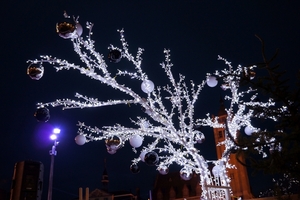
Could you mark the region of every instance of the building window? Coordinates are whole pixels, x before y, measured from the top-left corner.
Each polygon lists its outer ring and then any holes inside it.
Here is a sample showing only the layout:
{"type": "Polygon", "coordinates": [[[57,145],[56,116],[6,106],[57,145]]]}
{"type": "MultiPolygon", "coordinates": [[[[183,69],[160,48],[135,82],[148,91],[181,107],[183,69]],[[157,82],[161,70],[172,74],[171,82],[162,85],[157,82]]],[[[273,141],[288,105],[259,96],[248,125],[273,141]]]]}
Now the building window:
{"type": "Polygon", "coordinates": [[[232,173],[230,173],[230,179],[233,180],[234,178],[234,174],[232,173]]]}
{"type": "Polygon", "coordinates": [[[223,131],[218,131],[218,136],[219,138],[223,138],[223,131]]]}

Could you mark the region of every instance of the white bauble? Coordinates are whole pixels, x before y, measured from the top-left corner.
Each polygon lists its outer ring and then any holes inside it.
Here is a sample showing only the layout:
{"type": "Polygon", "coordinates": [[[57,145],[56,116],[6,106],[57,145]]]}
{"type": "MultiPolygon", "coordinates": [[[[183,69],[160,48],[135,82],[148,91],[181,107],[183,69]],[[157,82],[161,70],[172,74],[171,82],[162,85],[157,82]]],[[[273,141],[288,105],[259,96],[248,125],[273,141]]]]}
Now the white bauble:
{"type": "Polygon", "coordinates": [[[76,23],[76,32],[79,38],[81,36],[83,32],[83,29],[81,25],[82,24],[76,23]]]}
{"type": "Polygon", "coordinates": [[[190,180],[192,177],[192,173],[190,173],[187,169],[183,168],[180,170],[180,177],[184,180],[190,180]]]}
{"type": "Polygon", "coordinates": [[[218,82],[215,76],[208,76],[207,79],[207,85],[210,87],[215,87],[218,83],[218,82]]]}
{"type": "Polygon", "coordinates": [[[254,131],[253,128],[249,127],[251,126],[246,126],[244,130],[245,134],[249,136],[251,136],[254,131]]]}
{"type": "Polygon", "coordinates": [[[147,93],[151,93],[154,89],[154,83],[150,80],[144,80],[141,85],[141,88],[143,92],[147,93]]]}
{"type": "Polygon", "coordinates": [[[143,141],[143,138],[141,136],[137,135],[133,135],[133,137],[132,135],[129,141],[131,146],[135,148],[137,148],[141,146],[143,141]]]}
{"type": "Polygon", "coordinates": [[[168,167],[164,166],[160,166],[158,169],[159,173],[163,175],[164,175],[168,174],[169,170],[168,167]]]}
{"type": "Polygon", "coordinates": [[[78,135],[75,137],[75,141],[77,145],[82,145],[86,143],[86,137],[82,135],[78,135]]]}

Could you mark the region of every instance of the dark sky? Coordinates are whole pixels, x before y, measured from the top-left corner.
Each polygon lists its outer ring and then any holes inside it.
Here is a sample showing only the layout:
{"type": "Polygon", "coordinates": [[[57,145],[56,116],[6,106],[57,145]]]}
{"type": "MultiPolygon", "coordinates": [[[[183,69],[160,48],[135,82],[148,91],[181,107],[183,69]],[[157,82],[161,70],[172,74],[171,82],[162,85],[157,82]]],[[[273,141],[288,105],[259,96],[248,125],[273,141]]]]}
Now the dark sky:
{"type": "MultiPolygon", "coordinates": [[[[294,74],[299,69],[300,43],[299,35],[300,5],[299,1],[190,1],[163,1],[92,1],[66,1],[62,0],[40,1],[1,1],[0,11],[2,31],[1,32],[1,62],[2,66],[1,91],[1,101],[0,180],[0,187],[9,190],[13,173],[14,163],[29,159],[40,161],[45,165],[43,199],[47,194],[50,157],[48,153],[53,143],[47,138],[51,128],[59,126],[62,130],[55,160],[53,199],[71,199],[77,196],[79,187],[101,188],[101,177],[104,167],[104,161],[106,157],[110,183],[110,190],[133,190],[138,187],[142,188],[142,193],[145,197],[153,185],[156,172],[154,168],[142,164],[141,172],[135,176],[129,170],[131,160],[136,156],[128,145],[113,155],[107,153],[103,141],[91,143],[81,146],[75,145],[74,138],[77,134],[76,121],[83,121],[92,126],[112,125],[116,123],[130,125],[129,118],[138,115],[145,116],[137,106],[120,106],[81,110],[71,110],[63,111],[59,108],[51,108],[51,120],[46,123],[38,123],[33,116],[37,103],[52,101],[58,98],[71,98],[76,92],[103,100],[119,95],[114,91],[73,71],[63,71],[58,73],[50,66],[46,66],[44,77],[38,81],[31,80],[26,74],[27,60],[37,58],[41,55],[53,55],[79,64],[80,62],[73,51],[71,42],[60,38],[55,31],[55,24],[63,19],[63,11],[67,10],[68,14],[78,16],[82,26],[87,20],[94,23],[93,38],[96,42],[96,48],[106,56],[109,44],[120,46],[117,29],[124,28],[130,51],[134,54],[139,46],[145,49],[142,66],[156,85],[167,84],[164,73],[159,64],[164,60],[163,48],[171,49],[174,75],[180,73],[200,84],[206,74],[225,67],[223,63],[217,60],[218,55],[225,57],[235,66],[239,64],[246,65],[262,61],[260,41],[255,37],[255,33],[265,40],[267,56],[272,56],[276,48],[281,49],[277,61],[285,69],[290,72],[291,79],[295,79],[294,74]]],[[[196,106],[196,117],[203,117],[208,112],[216,114],[219,107],[219,99],[223,94],[219,88],[205,88],[202,93],[196,106]]],[[[204,131],[208,140],[200,148],[204,156],[210,159],[215,157],[215,150],[212,146],[213,131],[209,129],[204,131]]],[[[262,186],[257,186],[261,180],[254,178],[250,180],[253,190],[258,191],[262,186]]],[[[124,69],[132,67],[127,61],[110,67],[124,69]]],[[[140,83],[132,81],[131,86],[138,88],[140,83]]]]}

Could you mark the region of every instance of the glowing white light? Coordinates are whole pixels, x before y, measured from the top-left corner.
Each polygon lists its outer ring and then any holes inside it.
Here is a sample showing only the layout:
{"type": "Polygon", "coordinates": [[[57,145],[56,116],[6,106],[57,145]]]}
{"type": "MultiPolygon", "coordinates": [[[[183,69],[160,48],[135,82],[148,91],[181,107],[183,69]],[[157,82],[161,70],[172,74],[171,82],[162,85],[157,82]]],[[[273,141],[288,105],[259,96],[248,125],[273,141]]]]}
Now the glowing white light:
{"type": "Polygon", "coordinates": [[[51,141],[52,140],[56,140],[57,139],[57,135],[53,134],[50,136],[51,141]]]}
{"type": "Polygon", "coordinates": [[[58,134],[62,131],[58,128],[54,128],[53,131],[54,134],[58,134]]]}

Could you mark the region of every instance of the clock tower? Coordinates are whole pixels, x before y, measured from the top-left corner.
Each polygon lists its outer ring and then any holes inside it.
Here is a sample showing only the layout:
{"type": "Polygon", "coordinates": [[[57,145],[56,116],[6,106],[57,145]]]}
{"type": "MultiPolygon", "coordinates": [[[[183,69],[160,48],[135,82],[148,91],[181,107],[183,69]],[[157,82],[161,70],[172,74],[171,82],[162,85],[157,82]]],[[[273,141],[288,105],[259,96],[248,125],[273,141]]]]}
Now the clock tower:
{"type": "MultiPolygon", "coordinates": [[[[229,163],[235,166],[237,168],[235,169],[227,169],[227,174],[228,176],[231,180],[230,185],[232,190],[232,194],[234,198],[242,197],[244,199],[248,199],[253,198],[250,187],[249,182],[248,175],[246,167],[239,162],[236,158],[236,154],[231,153],[229,163]]],[[[217,144],[225,140],[225,128],[214,128],[214,133],[215,143],[217,144]]],[[[218,114],[218,119],[220,123],[225,123],[227,115],[224,104],[223,100],[221,99],[220,101],[221,105],[218,114]]],[[[218,159],[220,159],[225,149],[225,145],[216,145],[216,150],[218,159]]],[[[244,157],[240,155],[239,160],[244,161],[244,157]]]]}

